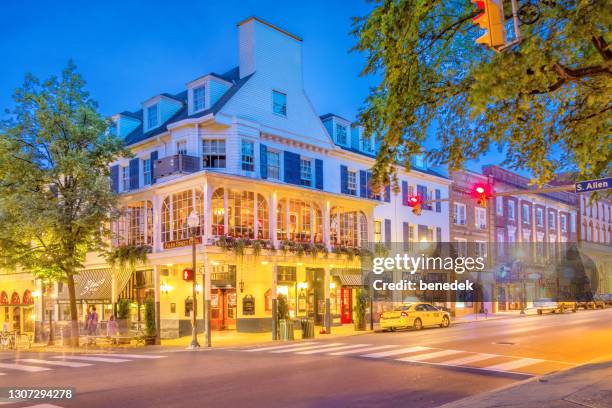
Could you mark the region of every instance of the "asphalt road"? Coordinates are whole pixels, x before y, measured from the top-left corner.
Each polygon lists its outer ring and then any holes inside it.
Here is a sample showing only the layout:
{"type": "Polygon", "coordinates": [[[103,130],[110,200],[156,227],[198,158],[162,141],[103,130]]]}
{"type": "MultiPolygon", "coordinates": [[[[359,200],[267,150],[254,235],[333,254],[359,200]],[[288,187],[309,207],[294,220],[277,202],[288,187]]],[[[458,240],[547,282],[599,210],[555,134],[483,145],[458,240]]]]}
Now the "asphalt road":
{"type": "MultiPolygon", "coordinates": [[[[114,352],[108,355],[41,353],[23,352],[18,355],[6,353],[0,355],[0,387],[71,387],[77,395],[73,400],[37,402],[48,407],[224,407],[432,407],[497,388],[511,385],[532,377],[574,367],[588,362],[612,359],[612,308],[595,311],[580,311],[576,314],[533,316],[459,324],[446,329],[389,332],[295,343],[271,343],[243,348],[192,351],[136,349],[126,353],[114,352]]],[[[35,401],[6,404],[16,408],[36,406],[35,401]]]]}

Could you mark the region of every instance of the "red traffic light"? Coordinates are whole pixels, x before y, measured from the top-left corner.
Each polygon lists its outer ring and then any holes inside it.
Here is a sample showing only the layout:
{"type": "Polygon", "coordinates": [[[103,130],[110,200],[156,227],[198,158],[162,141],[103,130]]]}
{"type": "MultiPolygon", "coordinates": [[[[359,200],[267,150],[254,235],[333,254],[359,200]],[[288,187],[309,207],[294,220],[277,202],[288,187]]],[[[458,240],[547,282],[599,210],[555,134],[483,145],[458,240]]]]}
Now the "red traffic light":
{"type": "Polygon", "coordinates": [[[476,199],[477,204],[481,206],[486,207],[488,198],[492,197],[491,188],[490,184],[483,183],[479,183],[474,185],[471,192],[471,196],[476,199]]]}
{"type": "Polygon", "coordinates": [[[408,206],[412,207],[414,209],[412,210],[415,215],[420,215],[422,208],[422,206],[423,200],[421,196],[417,194],[418,195],[413,195],[409,196],[408,201],[408,206]]]}
{"type": "Polygon", "coordinates": [[[192,269],[187,268],[183,270],[183,275],[182,273],[183,280],[188,281],[193,281],[194,276],[193,271],[192,269]]]}
{"type": "Polygon", "coordinates": [[[485,191],[484,187],[480,186],[479,186],[478,187],[477,186],[475,190],[478,194],[482,194],[486,192],[485,191]]]}

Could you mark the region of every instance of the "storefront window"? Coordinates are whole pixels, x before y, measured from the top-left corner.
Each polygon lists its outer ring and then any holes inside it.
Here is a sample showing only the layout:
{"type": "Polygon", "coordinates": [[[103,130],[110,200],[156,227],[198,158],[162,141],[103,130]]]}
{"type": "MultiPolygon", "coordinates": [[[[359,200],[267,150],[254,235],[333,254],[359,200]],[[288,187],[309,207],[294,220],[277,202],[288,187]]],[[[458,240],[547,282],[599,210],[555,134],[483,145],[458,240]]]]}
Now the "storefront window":
{"type": "Polygon", "coordinates": [[[368,238],[367,229],[367,217],[361,212],[353,211],[347,212],[341,207],[335,207],[331,209],[330,226],[330,235],[332,244],[337,245],[353,247],[358,247],[363,243],[367,242],[368,238]]]}
{"type": "Polygon", "coordinates": [[[129,204],[121,210],[119,218],[112,223],[113,243],[115,246],[124,245],[129,245],[140,246],[153,244],[153,209],[151,201],[140,201],[129,204]]]}
{"type": "Polygon", "coordinates": [[[191,212],[195,209],[200,217],[200,225],[196,230],[196,235],[201,235],[203,225],[204,225],[203,192],[196,188],[169,195],[163,202],[161,218],[162,218],[162,242],[166,242],[175,240],[188,239],[190,236],[189,228],[187,224],[187,218],[191,212]]]}

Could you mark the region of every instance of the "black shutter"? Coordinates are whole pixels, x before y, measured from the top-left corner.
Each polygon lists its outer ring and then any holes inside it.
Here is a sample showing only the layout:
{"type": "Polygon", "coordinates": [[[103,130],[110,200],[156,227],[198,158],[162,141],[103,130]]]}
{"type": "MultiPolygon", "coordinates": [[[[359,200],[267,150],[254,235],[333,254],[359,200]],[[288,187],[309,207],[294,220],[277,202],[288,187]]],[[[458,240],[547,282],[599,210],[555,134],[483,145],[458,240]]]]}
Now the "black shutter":
{"type": "Polygon", "coordinates": [[[390,219],[386,219],[384,220],[385,232],[385,243],[387,244],[391,244],[391,221],[390,219]]]}
{"type": "Polygon", "coordinates": [[[367,184],[367,172],[363,170],[360,170],[359,175],[360,173],[360,181],[359,179],[360,185],[360,197],[365,198],[369,198],[367,192],[368,191],[367,184]]]}
{"type": "Polygon", "coordinates": [[[300,174],[300,155],[290,152],[284,150],[284,181],[288,183],[297,185],[301,185],[300,174]]]}
{"type": "Polygon", "coordinates": [[[152,184],[155,183],[155,175],[154,173],[155,163],[158,159],[158,153],[157,151],[153,151],[150,155],[150,162],[151,170],[150,168],[151,176],[151,180],[152,184]]]}
{"type": "Polygon", "coordinates": [[[348,170],[347,166],[342,165],[340,166],[341,186],[341,193],[346,194],[348,194],[348,170]]]}
{"type": "Polygon", "coordinates": [[[440,227],[436,227],[436,238],[437,242],[442,242],[442,236],[441,238],[442,233],[442,229],[440,227]]]}
{"type": "Polygon", "coordinates": [[[114,194],[119,192],[119,166],[117,165],[113,165],[115,166],[111,166],[110,170],[111,178],[111,190],[114,194]]]}
{"type": "Polygon", "coordinates": [[[267,174],[267,165],[268,167],[267,158],[267,146],[263,144],[260,144],[260,177],[263,179],[267,179],[268,175],[267,174]]]}
{"type": "Polygon", "coordinates": [[[391,194],[390,184],[385,187],[385,194],[384,201],[386,202],[390,202],[391,194]]]}
{"type": "Polygon", "coordinates": [[[441,202],[439,201],[441,198],[441,190],[437,189],[435,189],[435,199],[437,200],[435,203],[435,211],[439,213],[441,212],[441,202]]]}
{"type": "Polygon", "coordinates": [[[315,188],[320,189],[318,190],[323,190],[324,183],[323,180],[323,161],[319,159],[315,159],[315,188]]]}
{"type": "Polygon", "coordinates": [[[129,182],[130,190],[137,190],[139,187],[139,160],[138,158],[134,158],[129,161],[129,182]]]}

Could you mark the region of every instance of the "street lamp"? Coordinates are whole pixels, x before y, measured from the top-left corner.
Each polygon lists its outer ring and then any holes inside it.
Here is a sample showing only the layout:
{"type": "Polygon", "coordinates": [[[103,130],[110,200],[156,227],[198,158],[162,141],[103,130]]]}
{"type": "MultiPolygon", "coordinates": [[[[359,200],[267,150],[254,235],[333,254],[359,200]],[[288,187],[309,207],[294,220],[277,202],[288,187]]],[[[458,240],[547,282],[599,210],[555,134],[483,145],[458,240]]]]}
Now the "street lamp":
{"type": "Polygon", "coordinates": [[[197,300],[196,275],[195,273],[196,269],[196,233],[200,223],[198,214],[194,209],[189,215],[187,219],[187,225],[189,228],[192,247],[192,297],[193,301],[192,314],[192,339],[189,348],[194,349],[200,347],[197,338],[197,311],[196,304],[197,300]]]}

